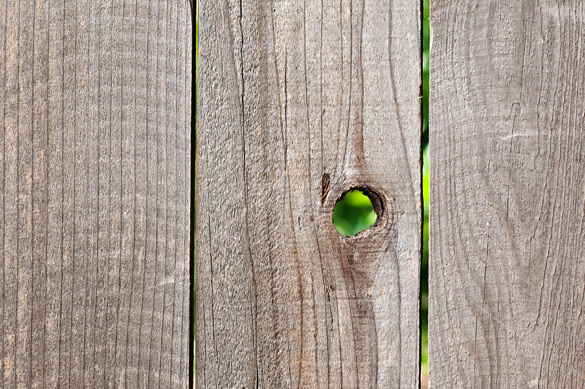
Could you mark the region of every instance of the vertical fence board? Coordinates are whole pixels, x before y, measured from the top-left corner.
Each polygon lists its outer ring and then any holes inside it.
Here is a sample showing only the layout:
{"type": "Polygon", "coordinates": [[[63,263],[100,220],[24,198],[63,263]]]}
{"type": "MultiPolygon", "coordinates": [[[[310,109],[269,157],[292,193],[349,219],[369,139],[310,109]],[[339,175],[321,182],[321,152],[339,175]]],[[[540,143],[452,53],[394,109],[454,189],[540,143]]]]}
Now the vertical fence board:
{"type": "Polygon", "coordinates": [[[431,5],[432,42],[431,67],[431,126],[430,335],[430,384],[434,387],[583,387],[585,383],[585,323],[582,315],[585,291],[584,189],[585,185],[585,38],[584,32],[585,4],[578,1],[557,1],[515,2],[495,0],[460,1],[432,0],[431,5]]]}
{"type": "Polygon", "coordinates": [[[419,378],[419,281],[421,248],[420,67],[420,3],[409,1],[291,1],[204,0],[200,2],[198,94],[197,189],[197,387],[206,388],[347,387],[418,387],[419,378]],[[353,187],[366,188],[379,204],[380,217],[375,227],[352,238],[340,237],[332,223],[332,208],[344,192],[353,187]]]}
{"type": "Polygon", "coordinates": [[[190,183],[191,9],[190,2],[106,1],[37,0],[33,2],[0,2],[0,231],[0,388],[105,387],[187,387],[190,379],[189,356],[190,183]]]}

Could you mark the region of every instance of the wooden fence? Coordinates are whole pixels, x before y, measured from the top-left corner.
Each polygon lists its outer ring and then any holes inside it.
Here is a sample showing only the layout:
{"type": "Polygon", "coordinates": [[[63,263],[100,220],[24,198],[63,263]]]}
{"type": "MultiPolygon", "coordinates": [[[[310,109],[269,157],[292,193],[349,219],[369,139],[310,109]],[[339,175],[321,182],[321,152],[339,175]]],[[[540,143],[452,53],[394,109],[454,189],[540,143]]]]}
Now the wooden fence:
{"type": "MultiPolygon", "coordinates": [[[[201,1],[197,165],[197,385],[203,388],[326,388],[419,387],[419,288],[421,245],[421,3],[407,0],[201,1]],[[355,237],[343,237],[334,230],[331,213],[337,200],[349,189],[362,188],[375,204],[378,224],[355,237]]],[[[585,4],[578,1],[431,0],[430,148],[431,184],[429,363],[431,388],[502,387],[585,388],[585,240],[585,4]]]]}
{"type": "MultiPolygon", "coordinates": [[[[420,272],[422,216],[421,181],[421,6],[411,0],[201,0],[197,161],[197,287],[196,324],[192,304],[193,251],[192,56],[192,6],[187,0],[37,0],[0,3],[0,388],[188,387],[193,381],[192,337],[196,327],[196,385],[202,388],[411,388],[420,386],[420,272]],[[336,202],[349,190],[358,188],[368,195],[378,216],[375,226],[351,238],[339,235],[331,216],[336,202]]],[[[585,3],[577,1],[432,0],[431,97],[430,101],[431,189],[429,360],[432,388],[515,387],[585,388],[585,110],[585,3]]]]}

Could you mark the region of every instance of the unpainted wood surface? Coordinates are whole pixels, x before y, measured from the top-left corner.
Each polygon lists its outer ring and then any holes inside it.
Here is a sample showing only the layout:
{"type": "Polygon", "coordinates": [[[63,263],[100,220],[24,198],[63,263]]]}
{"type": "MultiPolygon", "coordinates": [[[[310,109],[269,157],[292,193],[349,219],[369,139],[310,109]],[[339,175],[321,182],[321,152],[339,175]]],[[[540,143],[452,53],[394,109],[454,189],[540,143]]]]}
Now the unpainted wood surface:
{"type": "Polygon", "coordinates": [[[204,0],[200,1],[197,170],[197,388],[362,388],[419,387],[419,283],[421,244],[420,69],[420,3],[405,0],[339,1],[296,1],[204,0]],[[333,227],[332,211],[337,199],[348,189],[356,186],[374,189],[385,208],[376,226],[354,238],[342,238],[333,227]]]}
{"type": "Polygon", "coordinates": [[[429,363],[431,388],[509,387],[516,388],[585,388],[585,121],[585,3],[581,1],[431,0],[431,6],[430,143],[431,149],[430,306],[429,363]]]}
{"type": "Polygon", "coordinates": [[[35,1],[0,1],[0,388],[22,388],[187,387],[191,371],[189,364],[189,255],[191,52],[191,13],[188,1],[35,1]]]}

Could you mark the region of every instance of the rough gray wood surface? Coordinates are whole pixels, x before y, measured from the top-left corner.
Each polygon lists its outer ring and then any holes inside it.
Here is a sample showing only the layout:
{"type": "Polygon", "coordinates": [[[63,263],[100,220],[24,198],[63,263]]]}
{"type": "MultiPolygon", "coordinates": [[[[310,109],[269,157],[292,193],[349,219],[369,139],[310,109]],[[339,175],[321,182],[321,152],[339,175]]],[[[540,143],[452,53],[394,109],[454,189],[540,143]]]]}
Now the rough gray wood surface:
{"type": "Polygon", "coordinates": [[[197,170],[197,388],[331,388],[419,387],[419,277],[421,248],[420,67],[420,3],[405,0],[341,1],[298,1],[204,0],[200,1],[197,170]],[[366,187],[378,194],[379,224],[354,238],[342,238],[332,224],[332,211],[337,199],[351,187],[366,187]]]}
{"type": "Polygon", "coordinates": [[[430,325],[430,386],[436,388],[504,387],[523,388],[585,388],[585,97],[585,3],[581,1],[528,1],[486,0],[471,1],[431,0],[431,25],[430,126],[431,130],[430,325]]]}
{"type": "Polygon", "coordinates": [[[153,2],[149,1],[37,0],[33,1],[0,1],[0,388],[20,388],[187,387],[191,370],[189,366],[189,210],[190,199],[191,11],[188,1],[153,2]]]}

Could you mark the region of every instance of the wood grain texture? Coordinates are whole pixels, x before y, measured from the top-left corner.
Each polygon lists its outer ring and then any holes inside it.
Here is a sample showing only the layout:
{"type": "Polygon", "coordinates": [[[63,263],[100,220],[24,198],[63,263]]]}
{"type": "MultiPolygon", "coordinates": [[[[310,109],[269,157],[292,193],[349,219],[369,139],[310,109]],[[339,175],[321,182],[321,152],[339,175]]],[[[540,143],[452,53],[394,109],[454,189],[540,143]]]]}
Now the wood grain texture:
{"type": "Polygon", "coordinates": [[[430,86],[431,172],[430,287],[430,385],[437,388],[506,387],[581,388],[585,386],[585,188],[585,3],[581,1],[525,1],[483,0],[469,1],[431,0],[431,28],[432,34],[430,86]]]}
{"type": "Polygon", "coordinates": [[[197,387],[204,388],[360,388],[419,387],[419,281],[421,248],[420,67],[420,4],[407,0],[339,1],[295,1],[201,0],[199,7],[198,131],[197,154],[197,387]],[[351,187],[368,188],[381,216],[375,226],[353,238],[343,238],[336,232],[331,219],[336,200],[351,187]]]}
{"type": "Polygon", "coordinates": [[[0,309],[0,388],[22,388],[187,387],[189,379],[189,270],[191,50],[191,13],[188,1],[151,2],[145,1],[35,0],[37,1],[0,1],[0,309]]]}

